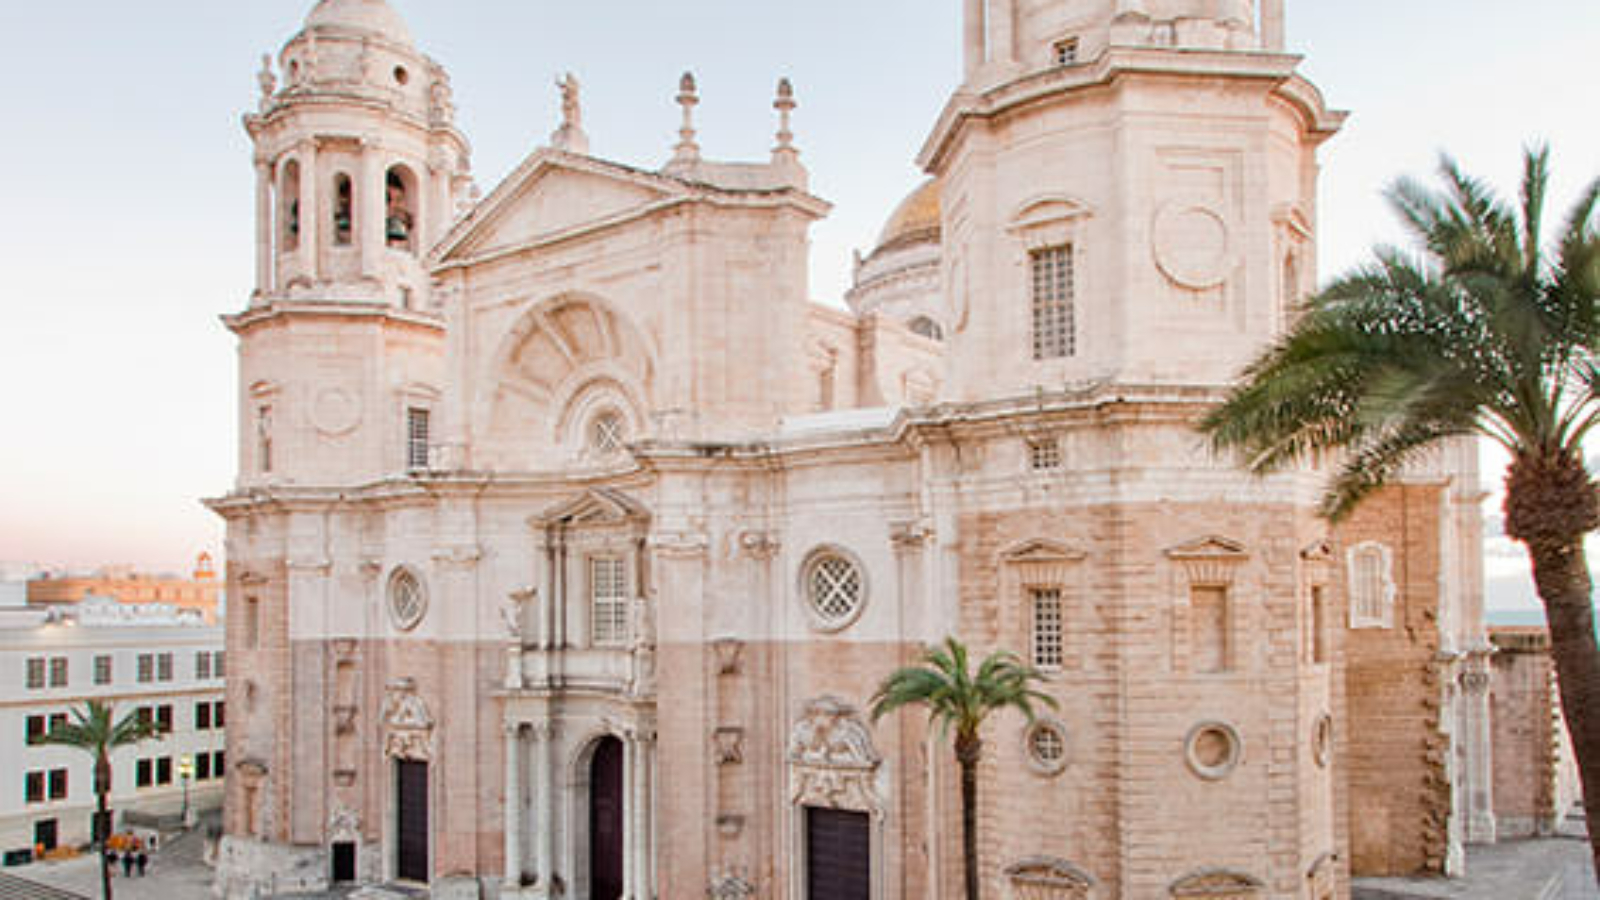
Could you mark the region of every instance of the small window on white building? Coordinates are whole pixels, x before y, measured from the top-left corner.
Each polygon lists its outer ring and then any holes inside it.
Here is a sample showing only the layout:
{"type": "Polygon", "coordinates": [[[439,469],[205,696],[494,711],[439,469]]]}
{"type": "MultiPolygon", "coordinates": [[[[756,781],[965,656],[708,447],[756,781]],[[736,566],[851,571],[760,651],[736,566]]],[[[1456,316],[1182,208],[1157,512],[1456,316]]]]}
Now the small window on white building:
{"type": "Polygon", "coordinates": [[[1072,37],[1056,41],[1052,46],[1054,62],[1059,66],[1070,66],[1079,63],[1079,38],[1072,37]]]}
{"type": "Polygon", "coordinates": [[[629,602],[625,560],[621,557],[591,557],[589,566],[592,639],[595,646],[618,646],[627,643],[629,602]]]}
{"type": "Polygon", "coordinates": [[[26,665],[26,688],[35,690],[42,689],[46,686],[46,659],[41,658],[28,658],[26,665]]]}
{"type": "Polygon", "coordinates": [[[157,680],[163,682],[168,682],[173,680],[173,654],[169,652],[167,653],[162,653],[157,656],[157,680]]]}
{"type": "Polygon", "coordinates": [[[1393,609],[1396,591],[1392,576],[1392,564],[1391,551],[1386,545],[1375,542],[1366,542],[1352,547],[1348,552],[1348,571],[1350,594],[1350,628],[1389,628],[1393,626],[1393,609]]]}
{"type": "Polygon", "coordinates": [[[406,425],[406,467],[410,470],[428,469],[429,464],[430,410],[410,406],[407,410],[406,425]]]}
{"type": "Polygon", "coordinates": [[[63,688],[68,686],[68,657],[55,657],[50,659],[50,688],[63,688]]]}
{"type": "Polygon", "coordinates": [[[96,655],[94,659],[94,665],[93,680],[94,684],[102,686],[111,684],[113,680],[113,657],[109,655],[96,655]]]}
{"type": "Polygon", "coordinates": [[[1031,251],[1030,256],[1032,302],[1032,348],[1035,361],[1072,356],[1075,351],[1074,324],[1074,274],[1071,245],[1063,245],[1031,251]]]}
{"type": "Polygon", "coordinates": [[[1032,664],[1041,669],[1059,669],[1063,664],[1063,622],[1062,593],[1059,588],[1036,588],[1030,590],[1032,610],[1032,664]]]}
{"type": "Polygon", "coordinates": [[[155,664],[154,655],[146,653],[138,655],[137,664],[137,681],[140,683],[149,683],[154,681],[154,670],[155,664]]]}
{"type": "Polygon", "coordinates": [[[194,658],[195,662],[195,678],[198,680],[208,680],[211,676],[211,656],[209,651],[196,651],[194,658]]]}

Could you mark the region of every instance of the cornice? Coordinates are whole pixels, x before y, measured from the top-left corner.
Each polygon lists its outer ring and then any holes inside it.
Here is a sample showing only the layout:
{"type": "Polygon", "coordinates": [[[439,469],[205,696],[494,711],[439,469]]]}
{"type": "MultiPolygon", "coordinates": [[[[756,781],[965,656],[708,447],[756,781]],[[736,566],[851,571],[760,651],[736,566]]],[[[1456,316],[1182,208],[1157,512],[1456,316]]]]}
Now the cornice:
{"type": "Polygon", "coordinates": [[[250,308],[240,313],[224,314],[221,319],[231,332],[242,335],[259,327],[295,319],[324,318],[356,320],[375,320],[381,324],[424,329],[443,333],[446,325],[441,318],[424,312],[398,309],[386,304],[367,302],[318,301],[293,301],[281,300],[250,308]]]}

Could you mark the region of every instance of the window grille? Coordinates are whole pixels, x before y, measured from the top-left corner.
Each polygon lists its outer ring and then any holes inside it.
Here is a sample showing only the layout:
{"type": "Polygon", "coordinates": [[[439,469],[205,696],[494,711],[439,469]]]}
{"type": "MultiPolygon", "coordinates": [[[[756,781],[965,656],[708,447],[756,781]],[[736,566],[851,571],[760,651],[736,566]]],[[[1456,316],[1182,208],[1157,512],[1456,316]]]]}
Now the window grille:
{"type": "Polygon", "coordinates": [[[208,680],[211,676],[211,655],[209,651],[197,651],[194,656],[195,662],[195,676],[197,680],[208,680]]]}
{"type": "Polygon", "coordinates": [[[45,773],[41,771],[26,772],[25,779],[25,803],[40,803],[45,801],[45,773]]]}
{"type": "Polygon", "coordinates": [[[412,407],[407,409],[407,424],[406,463],[408,469],[427,469],[429,464],[429,426],[430,410],[412,407]]]}
{"type": "Polygon", "coordinates": [[[843,627],[859,612],[865,597],[864,583],[860,570],[850,559],[835,553],[825,553],[811,562],[806,581],[808,600],[813,611],[825,627],[843,627]]]}
{"type": "Polygon", "coordinates": [[[50,659],[50,686],[54,688],[64,687],[68,686],[68,657],[55,657],[50,659]]]}
{"type": "Polygon", "coordinates": [[[1054,57],[1056,65],[1061,66],[1075,65],[1079,60],[1079,40],[1075,38],[1068,38],[1056,42],[1053,46],[1054,57]]]}
{"type": "Polygon", "coordinates": [[[93,680],[95,685],[107,685],[113,682],[113,657],[109,655],[97,655],[94,659],[94,667],[93,680]]]}
{"type": "Polygon", "coordinates": [[[25,732],[27,745],[36,745],[42,742],[47,731],[46,724],[46,717],[42,715],[31,715],[26,718],[25,732]]]}
{"type": "Polygon", "coordinates": [[[628,637],[628,593],[624,559],[617,557],[596,557],[590,559],[590,583],[593,641],[597,645],[617,645],[625,643],[628,637]]]}
{"type": "Polygon", "coordinates": [[[43,689],[46,685],[46,660],[42,658],[28,658],[26,669],[26,685],[28,689],[43,689]]]}
{"type": "Polygon", "coordinates": [[[614,412],[606,411],[595,417],[590,430],[590,446],[598,455],[609,455],[622,451],[625,443],[625,427],[621,416],[614,412]]]}
{"type": "Polygon", "coordinates": [[[1062,465],[1062,456],[1060,440],[1052,437],[1028,442],[1030,467],[1036,471],[1058,470],[1062,465]]]}
{"type": "Polygon", "coordinates": [[[1065,768],[1067,761],[1067,743],[1064,729],[1059,723],[1049,719],[1040,719],[1030,725],[1026,733],[1026,750],[1030,763],[1034,769],[1042,774],[1056,774],[1065,768]]]}
{"type": "Polygon", "coordinates": [[[151,683],[154,679],[154,654],[139,654],[137,662],[137,679],[139,683],[151,683]]]}
{"type": "Polygon", "coordinates": [[[48,780],[48,795],[50,800],[65,800],[68,795],[68,770],[63,768],[50,770],[48,780]]]}
{"type": "Polygon", "coordinates": [[[1072,249],[1067,245],[1033,251],[1030,255],[1032,282],[1033,331],[1033,359],[1041,360],[1072,356],[1075,350],[1073,300],[1074,296],[1074,277],[1072,249]]]}
{"type": "Polygon", "coordinates": [[[1357,628],[1370,627],[1391,628],[1393,603],[1395,590],[1390,573],[1390,555],[1387,547],[1377,543],[1365,543],[1352,548],[1349,553],[1349,574],[1351,601],[1351,626],[1357,628]]]}
{"type": "Polygon", "coordinates": [[[1033,613],[1032,655],[1034,666],[1044,669],[1059,669],[1063,663],[1063,623],[1061,590],[1057,588],[1031,590],[1033,613]]]}
{"type": "Polygon", "coordinates": [[[173,681],[173,653],[162,653],[157,656],[157,680],[164,682],[173,681]]]}

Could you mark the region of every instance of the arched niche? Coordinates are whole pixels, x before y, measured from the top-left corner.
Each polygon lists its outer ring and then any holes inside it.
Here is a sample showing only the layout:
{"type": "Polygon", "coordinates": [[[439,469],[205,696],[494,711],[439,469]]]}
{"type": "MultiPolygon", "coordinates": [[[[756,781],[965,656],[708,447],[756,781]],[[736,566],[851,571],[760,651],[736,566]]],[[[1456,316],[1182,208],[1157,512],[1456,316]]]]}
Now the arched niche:
{"type": "Polygon", "coordinates": [[[654,402],[656,352],[648,336],[626,315],[598,297],[567,294],[529,306],[503,338],[487,374],[489,385],[477,406],[479,463],[498,470],[550,467],[584,461],[584,433],[594,416],[608,410],[618,413],[625,424],[628,443],[643,437],[654,402]]]}

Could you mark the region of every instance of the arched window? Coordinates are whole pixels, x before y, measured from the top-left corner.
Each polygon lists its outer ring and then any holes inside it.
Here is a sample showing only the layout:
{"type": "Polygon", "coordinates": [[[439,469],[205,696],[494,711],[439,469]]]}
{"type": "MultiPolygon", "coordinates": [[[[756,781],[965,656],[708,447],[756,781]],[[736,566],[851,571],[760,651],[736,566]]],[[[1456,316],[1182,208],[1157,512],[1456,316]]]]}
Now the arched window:
{"type": "Polygon", "coordinates": [[[414,180],[409,171],[396,165],[387,172],[385,186],[385,239],[388,246],[398,249],[415,250],[415,244],[413,239],[415,216],[413,205],[414,189],[414,180]]]}
{"type": "Polygon", "coordinates": [[[333,225],[334,229],[334,244],[343,246],[351,244],[353,229],[353,185],[349,176],[341,173],[335,176],[334,183],[333,225]]]}
{"type": "Polygon", "coordinates": [[[281,245],[284,252],[291,252],[298,249],[300,229],[300,167],[298,161],[290,160],[284,167],[280,190],[280,205],[281,245]]]}

